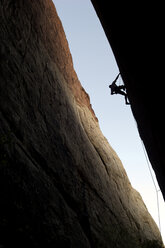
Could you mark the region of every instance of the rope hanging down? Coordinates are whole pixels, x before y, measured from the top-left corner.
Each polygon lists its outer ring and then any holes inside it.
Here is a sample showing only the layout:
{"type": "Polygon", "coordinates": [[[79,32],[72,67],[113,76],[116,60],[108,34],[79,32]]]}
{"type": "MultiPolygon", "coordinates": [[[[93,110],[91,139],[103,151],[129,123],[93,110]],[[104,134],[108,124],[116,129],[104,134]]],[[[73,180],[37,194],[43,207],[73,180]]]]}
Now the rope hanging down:
{"type": "MultiPolygon", "coordinates": [[[[120,72],[115,79],[109,87],[111,90],[111,95],[116,94],[120,94],[125,96],[125,100],[126,104],[131,104],[128,101],[127,97],[126,88],[124,85],[120,85],[121,83],[121,79],[120,72]],[[118,80],[119,77],[119,86],[116,85],[116,81],[118,80]]],[[[140,138],[143,150],[146,160],[150,174],[151,177],[153,182],[156,194],[157,203],[158,219],[160,233],[161,233],[161,229],[160,214],[159,200],[159,196],[158,194],[160,191],[160,189],[157,189],[157,188],[152,172],[151,167],[144,144],[141,138],[140,136],[140,138]]],[[[134,119],[137,130],[138,128],[138,127],[135,119],[134,119]]]]}
{"type": "MultiPolygon", "coordinates": [[[[143,150],[145,157],[148,167],[151,177],[155,190],[156,194],[157,206],[158,215],[158,219],[160,234],[161,232],[161,228],[160,213],[159,199],[159,195],[158,195],[160,191],[160,189],[157,189],[156,183],[152,173],[151,165],[150,164],[146,150],[142,139],[141,140],[141,136],[140,138],[143,150]]],[[[137,130],[138,129],[137,124],[135,119],[134,119],[136,126],[137,130]]]]}
{"type": "Polygon", "coordinates": [[[159,199],[159,195],[158,195],[160,191],[160,189],[157,189],[157,188],[152,172],[149,160],[147,154],[146,150],[145,149],[144,144],[141,138],[142,148],[143,146],[143,152],[144,152],[147,163],[149,170],[154,186],[156,194],[157,203],[158,219],[160,234],[161,232],[161,228],[160,213],[159,199]]]}

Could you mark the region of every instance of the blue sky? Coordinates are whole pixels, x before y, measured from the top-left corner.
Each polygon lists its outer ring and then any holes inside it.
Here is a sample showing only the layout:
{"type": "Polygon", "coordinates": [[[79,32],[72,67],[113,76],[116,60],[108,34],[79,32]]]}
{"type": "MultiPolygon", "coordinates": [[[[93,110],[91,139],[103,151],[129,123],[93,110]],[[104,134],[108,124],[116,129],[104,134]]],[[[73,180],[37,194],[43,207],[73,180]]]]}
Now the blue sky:
{"type": "MultiPolygon", "coordinates": [[[[99,121],[100,127],[104,135],[117,153],[121,160],[127,173],[133,187],[140,192],[147,207],[150,213],[158,225],[158,215],[155,189],[151,178],[139,135],[136,126],[136,124],[129,105],[125,105],[124,97],[120,95],[110,95],[109,84],[112,82],[119,72],[116,62],[109,44],[103,30],[99,20],[91,3],[90,0],[54,0],[55,5],[59,16],[62,22],[70,48],[73,59],[74,68],[82,85],[87,92],[89,94],[92,106],[99,121]]],[[[162,236],[165,243],[165,204],[162,197],[161,192],[159,192],[159,198],[162,236]]]]}

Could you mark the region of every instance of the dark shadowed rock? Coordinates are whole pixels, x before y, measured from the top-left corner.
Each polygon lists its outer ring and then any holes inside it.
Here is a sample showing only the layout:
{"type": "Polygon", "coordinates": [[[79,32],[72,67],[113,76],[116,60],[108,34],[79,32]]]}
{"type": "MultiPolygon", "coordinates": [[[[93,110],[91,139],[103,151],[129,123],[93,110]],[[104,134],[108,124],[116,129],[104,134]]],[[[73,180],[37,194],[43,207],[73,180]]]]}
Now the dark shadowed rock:
{"type": "Polygon", "coordinates": [[[155,242],[161,245],[161,238],[158,228],[148,212],[139,193],[132,188],[121,162],[117,155],[100,131],[98,122],[90,105],[89,97],[81,86],[73,67],[72,60],[64,32],[54,6],[50,0],[26,1],[19,0],[15,1],[3,0],[0,5],[0,42],[1,46],[0,57],[0,172],[0,244],[4,247],[70,247],[77,248],[96,247],[100,248],[119,247],[125,248],[142,247],[147,244],[155,242]]]}
{"type": "Polygon", "coordinates": [[[136,120],[139,132],[147,151],[151,163],[156,175],[160,188],[165,200],[165,147],[164,143],[165,137],[164,125],[165,127],[164,109],[164,62],[164,38],[162,30],[164,29],[164,17],[163,13],[164,7],[163,3],[152,3],[144,5],[140,0],[136,5],[130,3],[129,7],[123,2],[119,1],[115,1],[115,4],[111,5],[107,2],[96,0],[91,0],[96,10],[112,48],[120,70],[123,79],[127,89],[128,95],[131,105],[132,111],[136,120]],[[117,18],[116,11],[120,13],[119,18],[117,18]]]}

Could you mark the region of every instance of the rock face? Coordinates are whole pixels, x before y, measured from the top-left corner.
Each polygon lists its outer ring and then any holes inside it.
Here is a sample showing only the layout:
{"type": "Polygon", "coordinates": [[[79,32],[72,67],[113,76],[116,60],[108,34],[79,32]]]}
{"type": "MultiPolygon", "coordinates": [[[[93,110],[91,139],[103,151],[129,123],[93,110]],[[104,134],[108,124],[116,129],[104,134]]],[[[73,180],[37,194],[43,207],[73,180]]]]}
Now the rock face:
{"type": "Polygon", "coordinates": [[[105,248],[114,247],[130,248],[137,247],[161,247],[162,243],[159,231],[156,225],[147,210],[140,195],[132,187],[120,160],[100,131],[98,122],[92,109],[88,96],[82,87],[73,68],[72,60],[64,32],[54,6],[51,0],[23,1],[2,0],[0,6],[0,40],[1,46],[0,55],[0,171],[0,247],[70,247],[74,248],[81,247],[101,247],[105,248]]]}
{"type": "Polygon", "coordinates": [[[115,4],[111,5],[107,2],[96,0],[91,0],[96,10],[112,48],[120,70],[123,79],[126,86],[128,95],[131,105],[132,110],[138,126],[139,133],[144,143],[151,163],[156,175],[160,188],[165,199],[165,147],[164,143],[165,137],[164,125],[165,127],[164,109],[164,83],[163,73],[164,69],[164,38],[162,31],[164,27],[163,10],[163,3],[150,4],[149,6],[145,5],[140,2],[136,6],[130,4],[128,9],[125,3],[121,4],[121,1],[115,1],[115,4]],[[116,8],[120,14],[116,19],[116,8]],[[158,18],[153,18],[156,14],[158,18]]]}

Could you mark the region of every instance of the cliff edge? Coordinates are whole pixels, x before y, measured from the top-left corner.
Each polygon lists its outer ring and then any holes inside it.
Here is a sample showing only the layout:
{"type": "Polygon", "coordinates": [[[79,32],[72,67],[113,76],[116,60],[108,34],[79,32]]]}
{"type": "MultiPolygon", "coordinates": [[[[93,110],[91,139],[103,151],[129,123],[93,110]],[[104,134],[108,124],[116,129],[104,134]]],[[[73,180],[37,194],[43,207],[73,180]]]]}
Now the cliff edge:
{"type": "Polygon", "coordinates": [[[2,0],[0,6],[0,63],[0,202],[0,247],[68,247],[74,248],[81,247],[101,247],[105,248],[114,247],[130,248],[141,247],[162,247],[161,237],[158,228],[149,213],[138,192],[133,189],[120,160],[115,152],[101,133],[97,119],[91,107],[88,95],[82,87],[74,70],[71,56],[63,29],[53,4],[51,0],[21,1],[2,0]]]}

